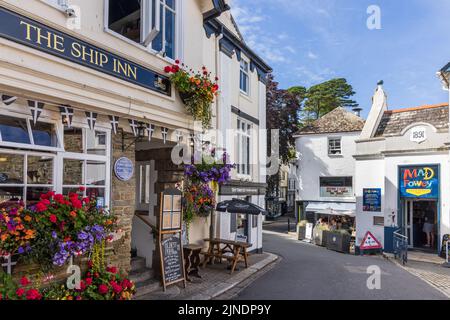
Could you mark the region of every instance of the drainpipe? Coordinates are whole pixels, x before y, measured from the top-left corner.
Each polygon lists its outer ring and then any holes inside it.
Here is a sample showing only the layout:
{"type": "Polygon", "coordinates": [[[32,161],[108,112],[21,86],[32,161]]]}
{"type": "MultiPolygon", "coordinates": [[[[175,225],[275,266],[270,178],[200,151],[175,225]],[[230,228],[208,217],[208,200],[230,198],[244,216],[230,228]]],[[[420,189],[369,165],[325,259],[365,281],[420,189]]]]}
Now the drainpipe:
{"type": "MultiPolygon", "coordinates": [[[[220,34],[220,35],[216,37],[215,44],[215,66],[216,76],[220,78],[221,80],[220,73],[220,41],[223,37],[223,33],[220,34]]],[[[211,210],[210,220],[211,218],[210,227],[210,237],[211,239],[217,236],[215,235],[218,234],[220,238],[220,229],[219,227],[219,232],[214,232],[216,225],[214,217],[214,210],[211,210]]],[[[219,113],[220,97],[220,93],[219,96],[215,98],[216,102],[216,132],[218,133],[217,129],[219,129],[220,125],[219,113]]],[[[219,190],[215,191],[217,192],[216,197],[218,197],[218,192],[219,190]]]]}

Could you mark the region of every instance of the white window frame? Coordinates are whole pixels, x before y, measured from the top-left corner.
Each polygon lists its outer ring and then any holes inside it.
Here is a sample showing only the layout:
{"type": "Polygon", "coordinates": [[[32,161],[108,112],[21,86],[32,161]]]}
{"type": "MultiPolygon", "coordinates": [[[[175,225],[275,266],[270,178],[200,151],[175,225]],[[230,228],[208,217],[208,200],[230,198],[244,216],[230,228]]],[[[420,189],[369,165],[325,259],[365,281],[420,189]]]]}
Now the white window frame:
{"type": "Polygon", "coordinates": [[[249,97],[250,95],[250,62],[241,57],[241,61],[239,63],[239,70],[240,68],[239,77],[239,84],[240,92],[245,95],[249,97]],[[241,76],[243,73],[246,77],[246,83],[247,91],[244,91],[241,86],[241,76]],[[244,70],[242,66],[242,63],[245,63],[247,66],[247,70],[244,70]]]}
{"type": "Polygon", "coordinates": [[[38,120],[38,122],[51,124],[55,126],[55,130],[58,142],[58,147],[52,147],[36,145],[34,143],[34,138],[32,132],[31,126],[32,116],[19,113],[13,112],[6,110],[2,110],[1,116],[17,118],[25,120],[27,123],[28,134],[30,139],[30,144],[2,141],[0,132],[0,147],[12,147],[20,149],[43,151],[54,152],[63,151],[63,138],[61,134],[62,127],[62,123],[52,120],[41,117],[38,120]]]}
{"type": "MultiPolygon", "coordinates": [[[[58,181],[60,185],[57,191],[62,193],[64,188],[78,188],[82,186],[87,189],[105,189],[105,194],[104,205],[109,208],[110,206],[111,180],[111,138],[111,130],[97,126],[94,131],[104,132],[106,135],[106,151],[104,155],[87,154],[87,135],[84,133],[88,130],[90,130],[88,126],[72,124],[72,128],[83,129],[83,153],[67,152],[61,152],[59,159],[59,171],[60,177],[58,181]],[[82,181],[83,183],[79,185],[67,185],[63,183],[64,160],[78,160],[83,161],[82,181]],[[86,185],[86,170],[88,161],[105,162],[105,186],[86,185]]],[[[86,196],[86,189],[82,195],[86,196]]]]}
{"type": "Polygon", "coordinates": [[[251,179],[252,175],[252,165],[251,167],[253,155],[252,148],[252,136],[253,124],[245,119],[238,117],[236,121],[237,126],[236,135],[236,142],[237,166],[238,166],[236,170],[238,178],[243,179],[251,179]],[[248,147],[248,153],[249,151],[248,160],[247,164],[247,157],[246,150],[243,149],[242,142],[242,138],[249,138],[248,147]],[[242,164],[246,165],[246,172],[240,172],[242,164]],[[242,131],[242,124],[244,124],[247,131],[242,131]]]}
{"type": "MultiPolygon", "coordinates": [[[[335,156],[342,156],[343,154],[342,137],[338,137],[336,136],[334,137],[328,137],[327,141],[327,145],[328,155],[332,157],[335,156]],[[330,152],[332,151],[332,148],[336,148],[335,143],[332,147],[331,143],[336,141],[339,140],[340,146],[339,153],[334,153],[330,152]]],[[[338,149],[333,149],[333,150],[337,150],[338,149]]]]}
{"type": "MultiPolygon", "coordinates": [[[[142,38],[144,27],[150,27],[151,23],[141,23],[141,43],[138,43],[114,31],[109,28],[109,0],[104,0],[104,31],[109,34],[122,40],[140,49],[162,58],[163,59],[172,63],[177,59],[184,60],[183,33],[183,17],[184,13],[183,6],[183,0],[175,0],[175,26],[174,49],[174,58],[167,57],[161,52],[152,49],[152,43],[144,44],[142,38]]],[[[160,30],[152,35],[153,39],[157,36],[158,32],[163,32],[163,37],[162,41],[164,45],[165,34],[164,30],[160,30]]],[[[150,17],[151,15],[152,6],[148,4],[147,0],[142,3],[147,3],[142,7],[149,7],[150,17]]],[[[163,11],[163,17],[158,17],[163,20],[163,27],[165,20],[165,16],[163,11]]],[[[141,6],[141,18],[142,20],[144,10],[141,6]]],[[[164,0],[156,0],[159,1],[166,1],[164,0]]]]}
{"type": "Polygon", "coordinates": [[[24,165],[23,166],[23,183],[13,184],[0,184],[1,187],[11,187],[22,188],[23,198],[25,205],[27,201],[27,194],[26,190],[28,187],[35,188],[47,188],[51,190],[56,190],[57,182],[57,155],[54,153],[41,153],[33,151],[23,150],[18,150],[4,149],[0,147],[0,154],[18,155],[23,156],[24,165]],[[28,156],[45,157],[53,158],[53,167],[52,178],[53,182],[51,185],[39,184],[28,184],[28,156]]]}

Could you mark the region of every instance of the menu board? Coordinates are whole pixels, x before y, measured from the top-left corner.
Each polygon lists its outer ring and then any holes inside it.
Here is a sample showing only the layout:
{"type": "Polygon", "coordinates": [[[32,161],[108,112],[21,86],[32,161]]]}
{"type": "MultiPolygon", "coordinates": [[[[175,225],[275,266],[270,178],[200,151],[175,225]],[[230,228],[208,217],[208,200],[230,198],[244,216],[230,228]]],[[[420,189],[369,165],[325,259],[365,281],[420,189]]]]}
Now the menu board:
{"type": "Polygon", "coordinates": [[[182,254],[181,235],[180,232],[175,234],[168,234],[163,236],[160,243],[163,277],[163,281],[165,285],[184,280],[184,271],[183,267],[182,254]]]}

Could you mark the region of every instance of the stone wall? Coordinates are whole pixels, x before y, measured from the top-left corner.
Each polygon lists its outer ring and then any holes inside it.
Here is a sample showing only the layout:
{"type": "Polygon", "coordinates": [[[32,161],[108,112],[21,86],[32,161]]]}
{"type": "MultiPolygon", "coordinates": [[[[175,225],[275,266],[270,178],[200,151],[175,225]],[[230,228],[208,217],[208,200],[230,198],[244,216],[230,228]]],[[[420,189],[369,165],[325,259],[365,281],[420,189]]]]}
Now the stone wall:
{"type": "Polygon", "coordinates": [[[123,237],[112,245],[108,250],[108,262],[126,271],[130,271],[132,221],[135,211],[136,178],[134,174],[131,180],[125,182],[118,179],[114,173],[114,163],[121,157],[126,157],[135,163],[135,138],[130,134],[125,134],[125,138],[123,144],[127,149],[122,152],[122,135],[120,131],[116,135],[112,134],[112,150],[113,154],[111,166],[112,170],[111,201],[111,207],[113,212],[118,218],[118,227],[123,231],[123,237]]]}

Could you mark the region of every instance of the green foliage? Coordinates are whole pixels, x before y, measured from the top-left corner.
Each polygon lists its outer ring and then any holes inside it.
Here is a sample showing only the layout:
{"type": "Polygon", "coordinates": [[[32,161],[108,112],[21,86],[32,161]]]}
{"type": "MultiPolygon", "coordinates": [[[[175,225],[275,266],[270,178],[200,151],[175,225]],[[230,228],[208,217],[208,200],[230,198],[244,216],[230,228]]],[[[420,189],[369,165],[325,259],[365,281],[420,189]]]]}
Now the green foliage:
{"type": "Polygon", "coordinates": [[[307,220],[303,220],[299,222],[298,225],[300,227],[307,227],[305,226],[309,223],[308,222],[307,220]]]}
{"type": "Polygon", "coordinates": [[[306,120],[316,120],[338,107],[343,107],[352,108],[358,106],[358,104],[350,98],[355,94],[351,85],[347,83],[347,80],[343,78],[336,78],[311,87],[307,91],[303,110],[306,120]]]}

